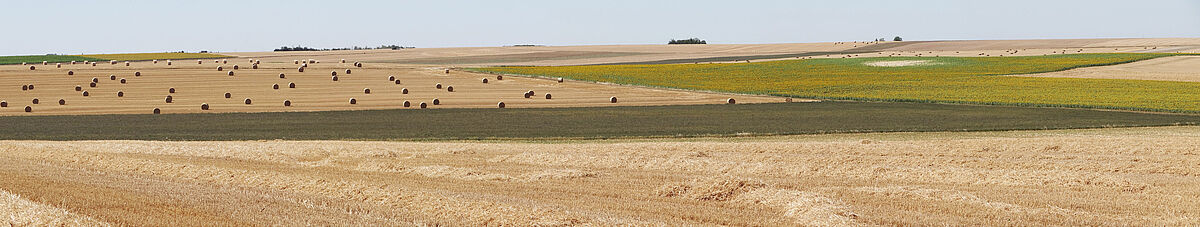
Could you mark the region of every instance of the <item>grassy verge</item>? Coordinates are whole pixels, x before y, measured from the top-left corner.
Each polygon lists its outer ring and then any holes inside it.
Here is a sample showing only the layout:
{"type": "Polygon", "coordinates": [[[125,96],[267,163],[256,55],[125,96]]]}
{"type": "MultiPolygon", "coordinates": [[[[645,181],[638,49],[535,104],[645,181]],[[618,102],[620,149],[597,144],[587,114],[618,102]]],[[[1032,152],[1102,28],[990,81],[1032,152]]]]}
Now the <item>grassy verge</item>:
{"type": "Polygon", "coordinates": [[[1082,54],[1016,57],[893,57],[795,60],[730,64],[620,65],[542,67],[498,67],[471,69],[482,72],[568,78],[573,79],[659,87],[825,99],[845,100],[979,104],[1025,106],[1097,108],[1148,111],[1183,112],[1200,112],[1200,83],[1163,81],[1063,78],[1038,78],[999,76],[1068,70],[1075,68],[1119,64],[1168,56],[1178,54],[1115,54],[1082,54]],[[924,64],[899,67],[878,67],[865,64],[879,61],[928,61],[924,64]]]}
{"type": "Polygon", "coordinates": [[[217,114],[38,116],[0,117],[0,140],[98,140],[121,139],[146,140],[248,140],[271,139],[306,140],[428,140],[451,139],[536,139],[573,138],[581,139],[810,134],[864,132],[986,131],[1180,125],[1194,125],[1200,122],[1200,116],[1072,109],[906,103],[824,102],[729,105],[513,109],[446,109],[217,114]]]}
{"type": "Polygon", "coordinates": [[[43,61],[46,61],[50,63],[59,63],[75,61],[80,62],[85,61],[108,61],[105,59],[93,58],[87,57],[64,55],[33,55],[29,56],[0,56],[0,65],[5,65],[20,64],[24,62],[30,64],[39,64],[43,61]]]}

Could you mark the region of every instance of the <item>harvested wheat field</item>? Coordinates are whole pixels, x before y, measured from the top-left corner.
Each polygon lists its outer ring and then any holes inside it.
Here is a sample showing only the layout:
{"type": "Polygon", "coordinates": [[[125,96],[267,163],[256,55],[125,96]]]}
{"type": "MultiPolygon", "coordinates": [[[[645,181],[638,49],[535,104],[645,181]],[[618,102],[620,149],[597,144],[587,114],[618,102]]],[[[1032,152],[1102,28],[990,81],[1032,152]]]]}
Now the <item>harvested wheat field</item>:
{"type": "Polygon", "coordinates": [[[1200,155],[1200,127],[1171,127],[1017,132],[845,134],[775,137],[595,141],[562,143],[279,141],[195,142],[115,141],[0,141],[0,190],[19,195],[2,197],[5,204],[14,204],[0,216],[22,216],[35,211],[44,219],[8,221],[20,223],[91,223],[95,221],[116,225],[309,225],[344,224],[369,225],[811,225],[815,226],[886,225],[1184,225],[1200,223],[1200,155]]]}
{"type": "Polygon", "coordinates": [[[509,76],[501,79],[494,75],[455,71],[446,74],[445,68],[429,68],[377,63],[355,68],[351,63],[312,63],[301,73],[293,62],[263,63],[254,70],[245,59],[230,59],[228,63],[205,60],[199,62],[180,60],[169,66],[164,63],[134,62],[129,67],[122,65],[65,65],[61,68],[29,70],[21,65],[0,67],[0,98],[6,101],[10,107],[0,107],[0,115],[151,114],[157,107],[163,114],[182,113],[269,112],[419,108],[415,104],[425,102],[432,104],[427,108],[495,108],[497,102],[505,102],[508,108],[602,106],[639,106],[725,103],[728,98],[735,98],[741,103],[784,102],[785,98],[659,89],[570,81],[559,82],[552,79],[540,79],[509,76]],[[64,100],[66,104],[32,103],[35,98],[42,100],[64,100]],[[35,85],[36,89],[23,90],[21,85],[35,85]],[[32,112],[24,112],[20,106],[32,106],[32,112]],[[611,103],[609,97],[618,96],[621,102],[611,103]],[[526,91],[534,91],[537,96],[525,97],[526,91]],[[201,110],[201,104],[210,104],[210,110],[201,110]],[[403,101],[410,101],[414,106],[404,107],[403,101]],[[553,99],[543,98],[546,93],[553,94],[553,99]],[[243,99],[253,99],[252,104],[246,104],[243,99]],[[448,88],[437,88],[436,84],[443,84],[448,88]],[[356,104],[348,103],[355,98],[356,104]]]}
{"type": "Polygon", "coordinates": [[[1117,65],[1074,69],[1065,71],[1017,76],[1048,77],[1081,78],[1106,79],[1158,80],[1167,81],[1200,82],[1200,56],[1176,56],[1117,65]]]}

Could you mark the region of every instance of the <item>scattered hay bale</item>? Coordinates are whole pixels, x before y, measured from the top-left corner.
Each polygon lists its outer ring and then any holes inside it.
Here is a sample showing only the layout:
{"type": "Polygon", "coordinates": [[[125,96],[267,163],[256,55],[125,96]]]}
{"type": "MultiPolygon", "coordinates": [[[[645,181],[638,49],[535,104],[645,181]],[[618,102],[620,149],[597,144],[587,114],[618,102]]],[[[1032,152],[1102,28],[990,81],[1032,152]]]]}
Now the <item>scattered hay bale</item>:
{"type": "Polygon", "coordinates": [[[224,92],[224,97],[228,99],[231,98],[231,93],[227,92],[225,94],[224,92]]]}
{"type": "Polygon", "coordinates": [[[91,83],[98,83],[98,78],[94,77],[93,77],[91,81],[93,82],[91,83]]]}
{"type": "Polygon", "coordinates": [[[141,75],[141,73],[139,72],[135,72],[135,77],[140,77],[141,75]]]}
{"type": "Polygon", "coordinates": [[[30,66],[29,69],[32,70],[36,70],[36,67],[34,66],[30,66]]]}
{"type": "Polygon", "coordinates": [[[736,104],[736,100],[732,98],[728,98],[726,101],[727,104],[736,104]]]}
{"type": "Polygon", "coordinates": [[[97,83],[95,82],[93,82],[89,84],[89,88],[90,87],[94,88],[97,87],[97,83]]]}
{"type": "Polygon", "coordinates": [[[341,59],[340,62],[341,63],[346,63],[346,60],[345,59],[341,59]]]}
{"type": "Polygon", "coordinates": [[[32,110],[31,106],[27,106],[29,105],[25,106],[24,111],[25,112],[32,112],[32,110]]]}
{"type": "Polygon", "coordinates": [[[119,80],[121,84],[126,84],[127,82],[128,81],[124,78],[122,78],[119,80]]]}
{"type": "Polygon", "coordinates": [[[483,78],[482,81],[482,83],[486,84],[488,83],[488,79],[487,78],[483,78]]]}
{"type": "Polygon", "coordinates": [[[116,79],[115,75],[110,75],[110,80],[116,80],[116,79]]]}
{"type": "Polygon", "coordinates": [[[157,64],[159,62],[156,58],[155,60],[152,60],[153,64],[157,64]]]}
{"type": "Polygon", "coordinates": [[[552,95],[550,93],[546,93],[545,95],[545,99],[552,99],[552,95]]]}
{"type": "Polygon", "coordinates": [[[273,84],[272,87],[272,89],[277,90],[279,89],[279,85],[277,84],[273,84]]]}
{"type": "Polygon", "coordinates": [[[75,88],[75,91],[81,91],[82,89],[83,88],[79,85],[78,84],[75,88]]]}
{"type": "Polygon", "coordinates": [[[60,63],[56,63],[56,68],[61,68],[62,64],[60,63]]]}
{"type": "Polygon", "coordinates": [[[21,90],[24,91],[25,91],[29,90],[28,85],[22,85],[22,86],[21,90]]]}
{"type": "Polygon", "coordinates": [[[403,93],[401,94],[408,94],[409,92],[410,91],[406,88],[402,88],[401,92],[403,93]]]}
{"type": "Polygon", "coordinates": [[[201,60],[197,60],[198,65],[199,64],[202,64],[204,62],[201,60]]]}
{"type": "Polygon", "coordinates": [[[371,90],[368,88],[364,88],[364,91],[363,89],[364,94],[371,94],[371,90]]]}
{"type": "Polygon", "coordinates": [[[252,69],[258,69],[258,64],[254,64],[253,66],[252,64],[252,69]]]}
{"type": "Polygon", "coordinates": [[[44,61],[43,60],[42,65],[48,65],[48,61],[44,61]]]}
{"type": "Polygon", "coordinates": [[[117,94],[118,97],[123,97],[124,95],[123,91],[118,91],[117,94]]]}
{"type": "Polygon", "coordinates": [[[398,85],[401,84],[401,81],[397,80],[395,80],[394,83],[398,85]]]}
{"type": "Polygon", "coordinates": [[[337,76],[337,71],[331,71],[331,75],[333,76],[337,76]]]}
{"type": "Polygon", "coordinates": [[[28,87],[29,90],[34,90],[35,86],[33,84],[29,84],[28,87]]]}
{"type": "Polygon", "coordinates": [[[523,94],[524,98],[529,98],[533,96],[531,93],[531,91],[528,91],[523,94]]]}
{"type": "Polygon", "coordinates": [[[58,100],[59,105],[65,105],[66,103],[65,99],[62,99],[58,100]]]}
{"type": "Polygon", "coordinates": [[[286,77],[284,73],[280,73],[279,76],[279,78],[283,79],[281,78],[286,78],[286,77]]]}
{"type": "Polygon", "coordinates": [[[503,80],[503,76],[501,75],[497,75],[496,78],[496,80],[503,80]]]}
{"type": "Polygon", "coordinates": [[[402,106],[405,107],[410,107],[411,105],[411,104],[408,100],[404,100],[406,101],[403,101],[402,106]]]}
{"type": "Polygon", "coordinates": [[[610,102],[611,103],[617,103],[617,97],[613,96],[609,98],[610,102]]]}
{"type": "Polygon", "coordinates": [[[394,81],[396,80],[394,76],[389,75],[388,80],[389,81],[394,81]]]}
{"type": "Polygon", "coordinates": [[[218,66],[216,69],[216,71],[224,71],[222,66],[218,66]]]}
{"type": "Polygon", "coordinates": [[[68,73],[66,74],[70,75],[74,75],[74,72],[72,71],[68,71],[68,73]]]}
{"type": "Polygon", "coordinates": [[[93,62],[92,61],[91,66],[95,67],[93,66],[97,66],[97,63],[93,62]]]}
{"type": "Polygon", "coordinates": [[[296,84],[293,82],[289,82],[289,83],[288,87],[291,88],[296,88],[296,84]]]}
{"type": "Polygon", "coordinates": [[[443,87],[442,84],[438,83],[434,86],[438,89],[441,89],[443,87]]]}
{"type": "Polygon", "coordinates": [[[352,73],[351,69],[346,69],[345,72],[345,74],[350,75],[352,73]]]}
{"type": "Polygon", "coordinates": [[[432,100],[432,104],[435,105],[439,105],[441,104],[440,100],[435,98],[435,99],[432,100]]]}
{"type": "Polygon", "coordinates": [[[505,108],[506,105],[505,104],[502,100],[501,102],[498,102],[498,108],[505,108]]]}
{"type": "Polygon", "coordinates": [[[357,104],[357,100],[355,98],[351,98],[350,100],[349,98],[349,103],[352,104],[357,104]]]}
{"type": "Polygon", "coordinates": [[[419,107],[423,109],[427,108],[428,105],[424,102],[421,102],[419,105],[419,107]]]}
{"type": "Polygon", "coordinates": [[[235,70],[240,70],[240,67],[238,65],[234,65],[233,68],[235,70]]]}
{"type": "Polygon", "coordinates": [[[173,97],[169,95],[167,97],[166,95],[165,102],[168,103],[173,103],[173,97]]]}
{"type": "Polygon", "coordinates": [[[0,101],[0,107],[8,107],[8,104],[6,100],[4,101],[0,101]]]}
{"type": "Polygon", "coordinates": [[[32,104],[40,104],[40,100],[37,98],[33,98],[32,100],[32,104]]]}
{"type": "Polygon", "coordinates": [[[293,103],[289,100],[284,100],[283,105],[287,107],[290,107],[292,104],[293,103]]]}
{"type": "Polygon", "coordinates": [[[336,76],[332,76],[332,81],[339,81],[339,78],[336,76]]]}
{"type": "Polygon", "coordinates": [[[128,61],[126,61],[125,64],[125,66],[130,66],[130,62],[128,61]]]}
{"type": "Polygon", "coordinates": [[[558,78],[557,79],[558,83],[562,83],[564,82],[564,78],[560,77],[558,78]]]}
{"type": "Polygon", "coordinates": [[[787,98],[785,98],[785,102],[791,103],[792,101],[793,103],[793,99],[789,97],[787,98]]]}
{"type": "Polygon", "coordinates": [[[245,100],[244,98],[244,102],[246,105],[250,105],[252,104],[252,100],[250,98],[246,98],[245,100]]]}
{"type": "Polygon", "coordinates": [[[234,76],[234,71],[228,71],[228,76],[234,76]]]}
{"type": "Polygon", "coordinates": [[[90,96],[90,93],[87,91],[83,91],[82,94],[85,98],[86,97],[90,96]]]}
{"type": "Polygon", "coordinates": [[[299,60],[294,60],[294,64],[300,64],[299,60]]]}
{"type": "Polygon", "coordinates": [[[172,65],[172,61],[168,60],[166,61],[167,65],[172,65]]]}
{"type": "Polygon", "coordinates": [[[172,87],[173,88],[169,88],[169,93],[175,93],[176,91],[176,89],[172,87]]]}
{"type": "Polygon", "coordinates": [[[299,67],[298,70],[298,72],[304,72],[304,67],[299,67]]]}
{"type": "Polygon", "coordinates": [[[210,108],[209,109],[209,104],[205,103],[202,103],[201,106],[201,110],[209,110],[210,108]]]}
{"type": "Polygon", "coordinates": [[[153,114],[161,114],[161,110],[158,108],[154,108],[153,110],[153,114]]]}
{"type": "Polygon", "coordinates": [[[447,86],[447,91],[450,92],[454,92],[454,90],[453,86],[447,86]]]}
{"type": "Polygon", "coordinates": [[[445,74],[449,74],[450,72],[449,68],[448,70],[447,68],[445,71],[445,74]]]}

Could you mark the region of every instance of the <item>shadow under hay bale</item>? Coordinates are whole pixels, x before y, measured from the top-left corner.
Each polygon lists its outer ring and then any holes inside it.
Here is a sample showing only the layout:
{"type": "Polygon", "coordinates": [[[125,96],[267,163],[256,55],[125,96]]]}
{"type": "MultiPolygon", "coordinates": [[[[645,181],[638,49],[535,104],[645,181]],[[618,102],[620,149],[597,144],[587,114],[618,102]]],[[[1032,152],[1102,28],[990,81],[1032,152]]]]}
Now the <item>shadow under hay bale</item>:
{"type": "Polygon", "coordinates": [[[389,76],[388,79],[388,81],[395,81],[395,77],[393,76],[389,76]]]}
{"type": "Polygon", "coordinates": [[[440,89],[443,87],[442,84],[438,83],[435,85],[435,88],[440,89]]]}
{"type": "Polygon", "coordinates": [[[32,112],[32,110],[31,106],[25,106],[24,111],[25,112],[32,112]]]}
{"type": "Polygon", "coordinates": [[[78,85],[75,87],[75,91],[80,91],[82,90],[82,86],[78,85]]]}
{"type": "Polygon", "coordinates": [[[86,97],[90,95],[91,94],[87,91],[83,91],[82,93],[83,94],[81,95],[86,97]]]}
{"type": "Polygon", "coordinates": [[[139,72],[135,72],[135,77],[140,77],[142,74],[139,72]]]}
{"type": "Polygon", "coordinates": [[[0,101],[0,107],[8,107],[8,105],[7,101],[0,101]]]}
{"type": "Polygon", "coordinates": [[[69,77],[70,75],[74,75],[74,72],[72,71],[68,71],[67,75],[68,73],[69,77]]]}
{"type": "Polygon", "coordinates": [[[332,76],[332,81],[339,81],[339,80],[338,76],[332,76]]]}
{"type": "Polygon", "coordinates": [[[116,75],[110,75],[110,80],[115,80],[118,79],[114,76],[116,75]]]}
{"type": "Polygon", "coordinates": [[[96,86],[97,88],[97,83],[95,82],[91,82],[90,84],[89,82],[89,87],[95,88],[96,86]]]}
{"type": "Polygon", "coordinates": [[[228,71],[228,76],[234,76],[234,71],[228,71]]]}
{"type": "Polygon", "coordinates": [[[397,80],[395,80],[394,83],[395,84],[399,85],[400,83],[401,85],[401,81],[397,80]]]}

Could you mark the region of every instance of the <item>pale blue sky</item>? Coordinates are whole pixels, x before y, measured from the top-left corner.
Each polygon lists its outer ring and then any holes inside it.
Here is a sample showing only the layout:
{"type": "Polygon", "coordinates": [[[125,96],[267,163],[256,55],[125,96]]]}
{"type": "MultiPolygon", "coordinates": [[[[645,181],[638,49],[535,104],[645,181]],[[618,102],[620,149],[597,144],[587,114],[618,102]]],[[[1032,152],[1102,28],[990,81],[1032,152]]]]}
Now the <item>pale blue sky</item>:
{"type": "Polygon", "coordinates": [[[994,1],[941,0],[907,1],[894,0],[804,1],[707,0],[677,1],[628,0],[582,1],[533,0],[529,1],[304,1],[237,1],[215,0],[177,1],[39,1],[16,0],[0,2],[0,19],[7,22],[0,37],[0,55],[106,53],[184,51],[267,51],[282,45],[299,45],[322,48],[390,44],[423,47],[497,46],[516,44],[575,45],[612,44],[661,44],[672,38],[699,37],[713,43],[783,43],[861,40],[899,35],[909,40],[1078,38],[1155,37],[1200,37],[1200,0],[1016,0],[994,1]]]}

